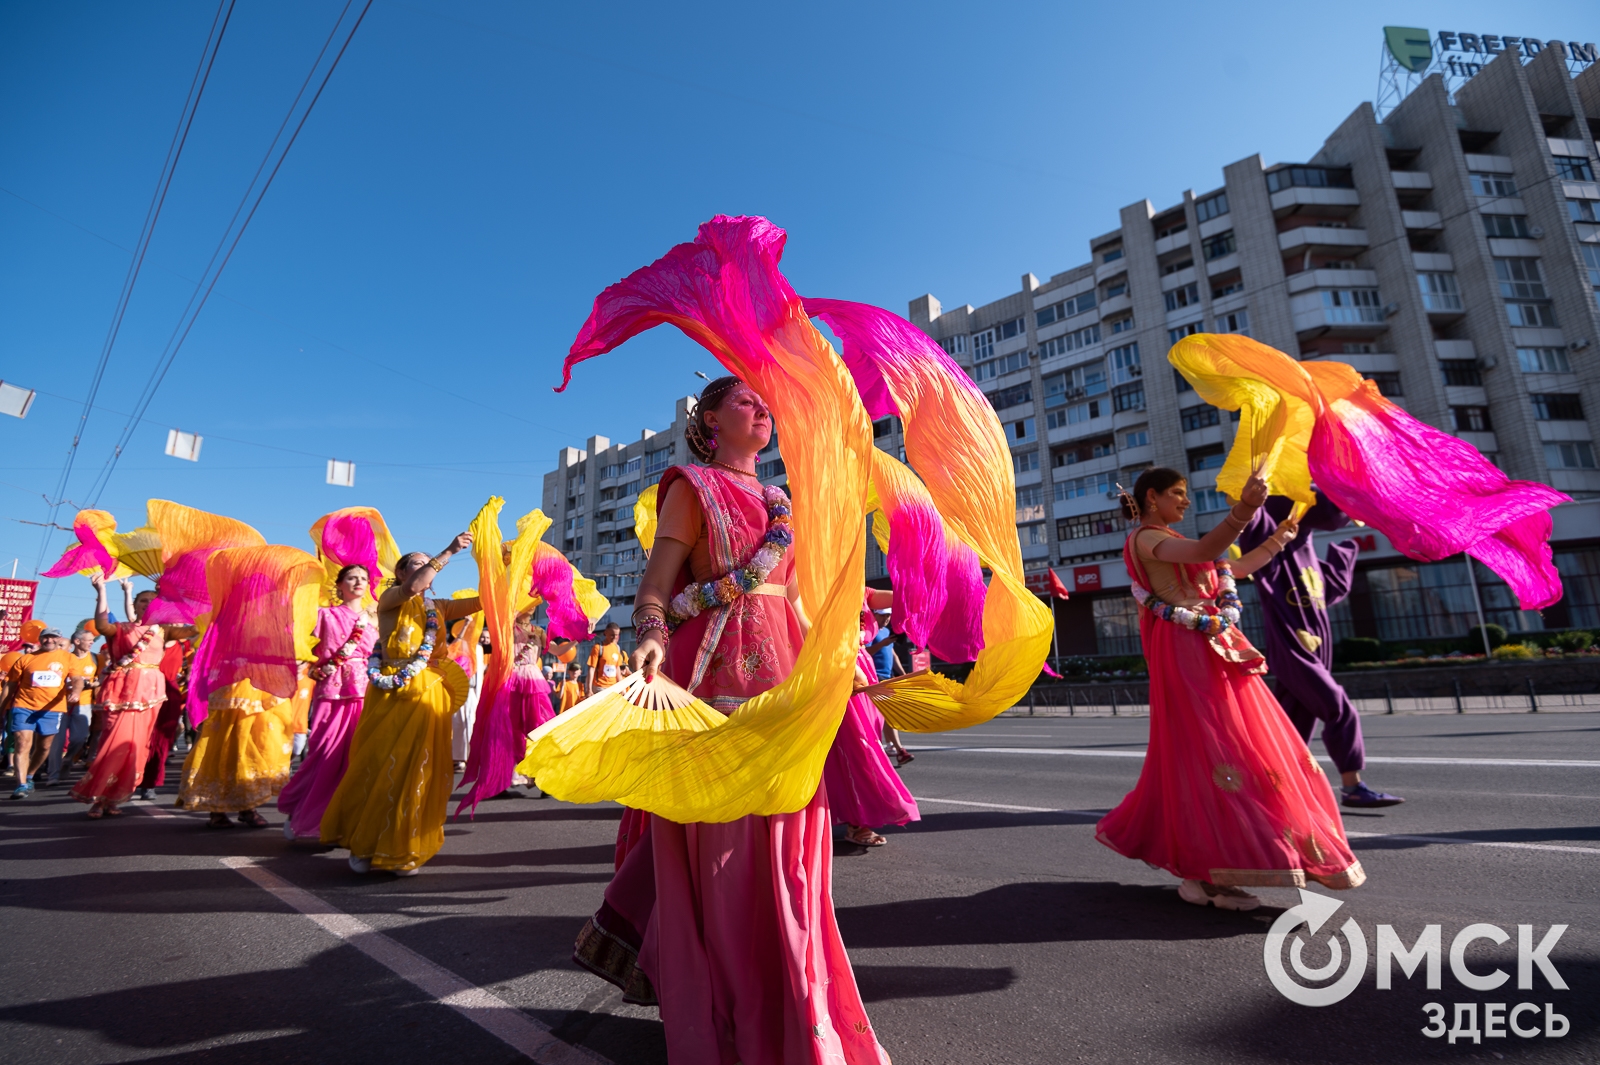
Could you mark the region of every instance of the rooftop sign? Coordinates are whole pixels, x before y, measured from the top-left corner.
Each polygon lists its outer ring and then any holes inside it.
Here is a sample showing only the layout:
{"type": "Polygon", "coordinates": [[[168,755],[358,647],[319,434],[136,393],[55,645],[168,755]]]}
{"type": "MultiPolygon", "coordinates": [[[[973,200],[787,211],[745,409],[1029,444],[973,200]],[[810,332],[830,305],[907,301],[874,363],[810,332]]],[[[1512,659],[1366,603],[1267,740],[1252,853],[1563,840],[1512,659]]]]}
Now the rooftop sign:
{"type": "Polygon", "coordinates": [[[1425,28],[1386,26],[1376,109],[1380,119],[1414,88],[1430,69],[1444,78],[1447,90],[1453,94],[1463,82],[1476,74],[1497,55],[1511,52],[1524,61],[1548,50],[1553,50],[1567,61],[1569,72],[1575,73],[1600,60],[1600,49],[1592,42],[1546,40],[1535,37],[1443,30],[1433,33],[1425,28]]]}

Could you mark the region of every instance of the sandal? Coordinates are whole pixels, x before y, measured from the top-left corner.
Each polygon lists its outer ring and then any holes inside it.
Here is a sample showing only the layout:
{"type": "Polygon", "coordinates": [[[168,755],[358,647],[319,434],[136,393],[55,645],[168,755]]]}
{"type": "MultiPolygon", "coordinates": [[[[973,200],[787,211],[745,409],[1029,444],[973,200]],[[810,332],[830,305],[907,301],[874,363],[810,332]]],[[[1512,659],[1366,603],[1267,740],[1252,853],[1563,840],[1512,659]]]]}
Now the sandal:
{"type": "Polygon", "coordinates": [[[230,829],[236,826],[234,824],[225,813],[215,812],[211,813],[207,823],[207,827],[213,829],[230,829]]]}
{"type": "Polygon", "coordinates": [[[896,758],[896,766],[902,766],[914,760],[914,755],[902,747],[897,749],[896,758]]]}
{"type": "Polygon", "coordinates": [[[116,817],[124,816],[125,811],[119,807],[114,805],[107,805],[103,807],[103,812],[105,816],[116,817]]]}
{"type": "Polygon", "coordinates": [[[99,819],[103,817],[105,812],[104,808],[98,802],[90,806],[87,812],[88,819],[99,819]]]}
{"type": "Polygon", "coordinates": [[[239,823],[252,828],[268,828],[270,823],[254,809],[248,809],[240,812],[236,815],[239,823]]]}
{"type": "Polygon", "coordinates": [[[886,837],[865,826],[851,826],[845,837],[847,841],[858,846],[869,847],[883,846],[888,842],[886,837]]]}

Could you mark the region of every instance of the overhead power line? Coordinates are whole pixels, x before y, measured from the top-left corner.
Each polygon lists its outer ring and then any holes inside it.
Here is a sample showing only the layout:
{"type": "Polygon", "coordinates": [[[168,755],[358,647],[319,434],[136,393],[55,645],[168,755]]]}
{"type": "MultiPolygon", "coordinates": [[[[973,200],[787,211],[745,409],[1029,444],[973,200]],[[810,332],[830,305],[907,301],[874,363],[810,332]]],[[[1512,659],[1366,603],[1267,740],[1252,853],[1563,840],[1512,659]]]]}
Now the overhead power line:
{"type": "Polygon", "coordinates": [[[108,484],[124,450],[174,362],[249,225],[372,4],[372,0],[365,1],[296,122],[294,116],[355,1],[347,0],[275,135],[198,282],[117,441],[88,495],[93,508],[108,484]],[[293,120],[293,130],[285,141],[283,135],[293,120]]]}
{"type": "Polygon", "coordinates": [[[233,11],[236,0],[220,0],[177,124],[126,275],[87,395],[54,492],[47,500],[49,513],[35,566],[36,572],[49,551],[50,534],[64,497],[84,431],[105,373],[158,220],[233,11]]]}

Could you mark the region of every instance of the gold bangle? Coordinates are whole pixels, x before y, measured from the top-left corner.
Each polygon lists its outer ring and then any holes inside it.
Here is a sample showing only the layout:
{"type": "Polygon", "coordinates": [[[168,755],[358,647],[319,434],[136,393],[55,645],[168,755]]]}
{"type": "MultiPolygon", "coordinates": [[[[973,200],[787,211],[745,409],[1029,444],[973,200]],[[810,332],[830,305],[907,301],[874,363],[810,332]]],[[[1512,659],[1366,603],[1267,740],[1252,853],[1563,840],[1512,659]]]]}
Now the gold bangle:
{"type": "Polygon", "coordinates": [[[427,564],[437,573],[441,572],[448,561],[448,557],[442,556],[433,556],[427,564]]]}

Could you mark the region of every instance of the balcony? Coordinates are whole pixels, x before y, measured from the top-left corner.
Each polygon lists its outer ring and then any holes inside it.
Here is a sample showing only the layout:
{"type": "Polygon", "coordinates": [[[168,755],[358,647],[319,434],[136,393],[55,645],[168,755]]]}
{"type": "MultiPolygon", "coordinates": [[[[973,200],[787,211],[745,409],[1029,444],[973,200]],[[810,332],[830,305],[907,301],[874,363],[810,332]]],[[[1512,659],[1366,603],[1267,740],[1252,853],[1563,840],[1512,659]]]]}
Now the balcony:
{"type": "MultiPolygon", "coordinates": [[[[1113,422],[1109,412],[1110,408],[1109,397],[1102,402],[1101,410],[1108,412],[1098,417],[1090,418],[1084,421],[1073,423],[1048,430],[1046,437],[1048,444],[1055,445],[1093,436],[1103,435],[1111,430],[1113,422]]],[[[1071,467],[1076,470],[1077,466],[1071,467]]]]}
{"type": "Polygon", "coordinates": [[[1378,287],[1377,272],[1370,270],[1319,269],[1290,275],[1288,279],[1288,291],[1292,294],[1306,292],[1314,289],[1327,288],[1378,287]]]}
{"type": "Polygon", "coordinates": [[[1442,221],[1440,213],[1435,211],[1402,210],[1402,222],[1408,231],[1438,232],[1442,230],[1442,221]]]}
{"type": "Polygon", "coordinates": [[[1486,390],[1483,386],[1446,386],[1447,403],[1451,406],[1488,406],[1486,390]]]}
{"type": "Polygon", "coordinates": [[[1271,195],[1271,206],[1275,216],[1284,217],[1293,214],[1311,214],[1343,217],[1351,213],[1362,203],[1356,189],[1298,186],[1283,189],[1271,195]]]}
{"type": "Polygon", "coordinates": [[[1436,358],[1443,360],[1476,360],[1477,357],[1473,340],[1434,340],[1436,358]]]}
{"type": "Polygon", "coordinates": [[[1127,271],[1127,260],[1125,256],[1112,262],[1099,264],[1095,272],[1095,277],[1097,284],[1127,271]]]}
{"type": "Polygon", "coordinates": [[[1101,319],[1103,320],[1116,314],[1131,309],[1131,295],[1124,294],[1106,300],[1100,304],[1101,319]]]}
{"type": "Polygon", "coordinates": [[[1454,273],[1453,257],[1448,253],[1430,252],[1412,252],[1414,266],[1418,272],[1431,272],[1454,273]]]}
{"type": "Polygon", "coordinates": [[[1468,171],[1510,174],[1514,173],[1514,166],[1510,157],[1494,155],[1467,153],[1465,157],[1465,164],[1468,171]]]}
{"type": "Polygon", "coordinates": [[[1376,298],[1376,290],[1358,290],[1372,295],[1353,296],[1348,289],[1322,289],[1291,296],[1291,309],[1297,334],[1303,339],[1324,335],[1369,335],[1376,329],[1386,328],[1385,306],[1376,298]]]}
{"type": "Polygon", "coordinates": [[[1239,268],[1239,257],[1237,251],[1207,262],[1204,266],[1208,277],[1217,276],[1239,268]]]}
{"type": "Polygon", "coordinates": [[[1398,372],[1400,368],[1398,356],[1390,353],[1335,353],[1318,356],[1304,361],[1337,362],[1346,364],[1364,376],[1382,372],[1398,372]]]}
{"type": "Polygon", "coordinates": [[[1057,483],[1104,472],[1112,472],[1118,468],[1119,453],[1115,453],[1066,465],[1052,467],[1052,481],[1057,483]]]}
{"type": "Polygon", "coordinates": [[[1494,432],[1457,431],[1453,435],[1477,448],[1481,452],[1485,454],[1494,454],[1499,452],[1498,440],[1494,432]]]}
{"type": "Polygon", "coordinates": [[[1174,273],[1166,275],[1161,278],[1161,287],[1164,292],[1179,288],[1196,280],[1196,270],[1192,265],[1174,273]]]}
{"type": "Polygon", "coordinates": [[[1433,186],[1430,173],[1425,171],[1391,171],[1394,186],[1397,190],[1418,191],[1432,190],[1433,186]]]}
{"type": "Polygon", "coordinates": [[[1190,246],[1190,233],[1185,230],[1160,239],[1155,242],[1155,253],[1157,257],[1161,256],[1181,248],[1186,249],[1190,246]]]}
{"type": "Polygon", "coordinates": [[[1043,559],[1048,559],[1052,551],[1049,543],[1041,544],[1027,544],[1021,545],[1021,556],[1024,560],[1043,559]]]}
{"type": "Polygon", "coordinates": [[[1600,183],[1580,181],[1562,180],[1561,185],[1563,194],[1570,200],[1600,200],[1600,183]]]}
{"type": "Polygon", "coordinates": [[[1280,251],[1284,254],[1296,254],[1321,251],[1334,252],[1351,251],[1367,247],[1369,243],[1367,231],[1361,228],[1335,228],[1323,226],[1308,225],[1279,233],[1280,251]]]}
{"type": "Polygon", "coordinates": [[[1107,492],[1091,492],[1085,495],[1065,500],[1058,500],[1053,504],[1054,516],[1057,520],[1101,512],[1116,506],[1116,491],[1107,492]]]}

